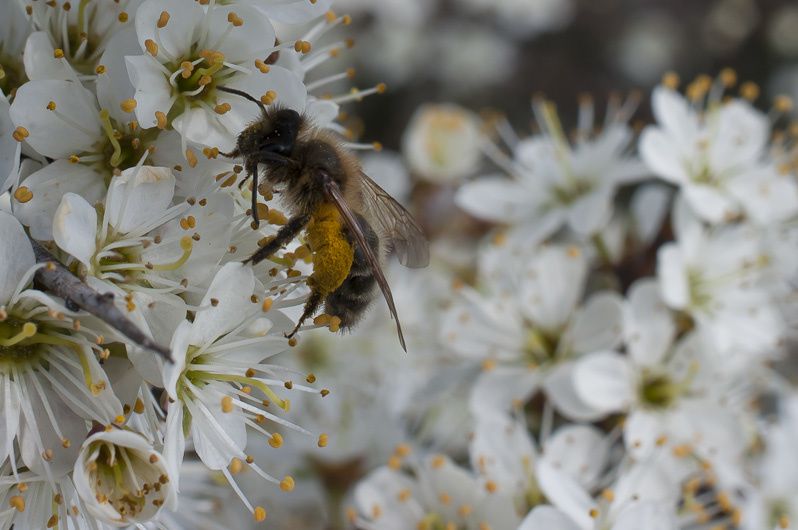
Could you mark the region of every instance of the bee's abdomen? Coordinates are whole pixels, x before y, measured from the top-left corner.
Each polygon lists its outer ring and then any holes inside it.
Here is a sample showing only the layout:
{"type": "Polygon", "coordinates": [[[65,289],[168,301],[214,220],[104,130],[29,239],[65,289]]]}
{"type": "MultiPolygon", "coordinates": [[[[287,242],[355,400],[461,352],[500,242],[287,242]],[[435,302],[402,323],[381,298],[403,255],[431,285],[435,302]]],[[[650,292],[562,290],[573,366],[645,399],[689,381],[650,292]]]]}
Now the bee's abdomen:
{"type": "MultiPolygon", "coordinates": [[[[341,318],[341,328],[349,328],[357,322],[373,299],[373,292],[376,285],[376,281],[365,255],[358,245],[354,243],[354,258],[349,273],[341,286],[329,295],[325,301],[325,313],[341,318]]],[[[374,254],[379,256],[379,240],[373,229],[362,216],[355,214],[367,242],[374,254]]]]}

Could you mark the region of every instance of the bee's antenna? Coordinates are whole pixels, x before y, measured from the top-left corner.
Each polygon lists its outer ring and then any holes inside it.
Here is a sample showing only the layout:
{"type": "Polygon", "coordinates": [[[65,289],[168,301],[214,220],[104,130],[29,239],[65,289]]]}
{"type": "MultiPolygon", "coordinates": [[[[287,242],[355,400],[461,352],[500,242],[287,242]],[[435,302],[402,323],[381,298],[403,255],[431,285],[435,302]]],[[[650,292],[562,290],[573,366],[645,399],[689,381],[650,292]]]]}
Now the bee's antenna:
{"type": "Polygon", "coordinates": [[[216,89],[229,93],[237,95],[253,102],[257,104],[261,109],[264,114],[266,114],[266,108],[263,102],[255,98],[249,94],[243,91],[236,89],[221,86],[217,86],[216,89]]]}

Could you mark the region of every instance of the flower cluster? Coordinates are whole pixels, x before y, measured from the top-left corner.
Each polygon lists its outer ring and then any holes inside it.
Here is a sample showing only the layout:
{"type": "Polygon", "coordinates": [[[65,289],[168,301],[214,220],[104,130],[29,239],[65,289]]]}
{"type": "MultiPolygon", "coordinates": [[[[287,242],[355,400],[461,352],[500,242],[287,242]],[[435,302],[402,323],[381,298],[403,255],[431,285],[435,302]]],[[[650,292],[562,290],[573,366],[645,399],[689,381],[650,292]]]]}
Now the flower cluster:
{"type": "Polygon", "coordinates": [[[253,445],[279,449],[293,433],[312,434],[288,419],[291,400],[304,393],[318,400],[328,393],[312,376],[271,360],[297,344],[285,338],[306,295],[303,271],[309,270],[312,254],[299,243],[255,267],[241,263],[287,221],[279,203],[252,202],[254,191],[240,162],[219,155],[233,146],[237,135],[261,114],[258,106],[221,88],[245,91],[263,104],[298,110],[317,126],[345,132],[336,122],[339,103],[356,100],[375,89],[322,98],[313,92],[350,75],[313,76],[313,70],[337,56],[348,44],[331,39],[328,32],[350,21],[330,11],[330,0],[182,0],[64,1],[11,0],[3,4],[0,26],[0,404],[0,528],[196,527],[198,518],[225,494],[213,491],[221,479],[259,522],[268,512],[238,485],[244,469],[287,492],[293,489],[294,478],[271,471],[273,455],[254,455],[253,445]],[[250,204],[256,204],[263,223],[254,227],[250,204]]]}
{"type": "MultiPolygon", "coordinates": [[[[628,124],[642,98],[611,99],[600,127],[592,100],[581,99],[577,128],[567,132],[551,102],[536,98],[532,108],[541,132],[519,138],[504,120],[492,118],[479,142],[496,173],[465,182],[457,154],[465,149],[458,127],[443,141],[444,128],[423,123],[441,115],[440,107],[420,111],[405,139],[409,166],[417,176],[440,186],[419,200],[421,214],[435,220],[448,188],[461,210],[487,223],[486,237],[476,240],[474,222],[451,217],[436,233],[430,270],[408,274],[396,269],[391,276],[411,355],[403,358],[390,346],[391,327],[375,321],[356,337],[302,343],[299,364],[344,384],[323,413],[307,407],[299,413],[307,424],[332,422],[336,452],[319,453],[295,465],[308,472],[302,486],[318,506],[340,498],[354,472],[361,477],[327,523],[332,528],[493,530],[762,529],[789,528],[796,518],[795,407],[797,394],[785,371],[794,334],[795,239],[798,202],[794,140],[788,119],[789,99],[777,97],[769,114],[756,109],[757,89],[750,83],[737,87],[734,72],[724,70],[718,78],[699,77],[681,93],[672,73],[650,95],[656,121],[636,131],[628,124]]],[[[451,106],[445,110],[461,124],[478,118],[451,106]]]]}

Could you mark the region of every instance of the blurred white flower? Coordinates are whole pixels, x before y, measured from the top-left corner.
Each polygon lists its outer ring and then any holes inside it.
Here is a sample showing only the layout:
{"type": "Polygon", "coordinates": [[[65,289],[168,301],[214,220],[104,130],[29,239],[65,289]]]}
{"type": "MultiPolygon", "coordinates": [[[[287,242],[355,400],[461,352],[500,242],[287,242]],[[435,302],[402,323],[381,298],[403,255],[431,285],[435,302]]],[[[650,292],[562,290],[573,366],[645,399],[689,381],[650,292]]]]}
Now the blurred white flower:
{"type": "Polygon", "coordinates": [[[635,136],[627,123],[636,105],[633,97],[621,105],[616,101],[610,101],[605,127],[598,133],[594,132],[593,101],[587,98],[580,107],[579,127],[574,145],[566,137],[553,103],[539,100],[534,104],[537,120],[544,133],[517,142],[509,133],[502,133],[511,142],[512,158],[507,157],[494,143],[485,144],[486,152],[509,176],[488,176],[466,184],[458,190],[457,202],[465,211],[481,219],[511,225],[511,238],[521,241],[526,245],[536,245],[567,225],[582,241],[599,234],[609,221],[613,210],[613,199],[617,188],[646,176],[646,168],[630,153],[635,136]]]}
{"type": "Polygon", "coordinates": [[[429,105],[421,106],[412,117],[403,139],[403,150],[409,169],[423,179],[436,183],[455,182],[473,173],[481,160],[481,134],[477,118],[467,110],[452,104],[429,105]]]}
{"type": "Polygon", "coordinates": [[[662,178],[678,186],[692,209],[704,220],[711,223],[720,223],[744,215],[755,223],[764,224],[782,221],[798,212],[798,185],[778,162],[768,157],[771,126],[768,117],[751,106],[747,101],[737,98],[724,102],[720,101],[726,86],[733,78],[732,72],[725,72],[713,83],[709,78],[700,78],[688,87],[689,101],[667,86],[655,87],[652,98],[652,106],[659,125],[646,127],[640,139],[640,153],[652,171],[662,178]]]}

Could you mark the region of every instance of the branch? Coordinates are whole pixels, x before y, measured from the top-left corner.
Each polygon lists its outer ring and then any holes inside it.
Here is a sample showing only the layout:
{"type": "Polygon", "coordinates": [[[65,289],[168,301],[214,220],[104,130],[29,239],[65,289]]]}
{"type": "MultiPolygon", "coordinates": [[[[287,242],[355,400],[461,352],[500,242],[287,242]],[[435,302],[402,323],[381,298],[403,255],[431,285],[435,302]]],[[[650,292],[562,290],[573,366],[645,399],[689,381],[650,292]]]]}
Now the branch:
{"type": "Polygon", "coordinates": [[[146,349],[158,354],[168,361],[172,362],[170,350],[159,345],[146,335],[118,309],[114,302],[114,295],[110,293],[101,294],[90,287],[73,274],[48,251],[38,243],[31,239],[37,263],[47,263],[47,266],[38,270],[35,275],[35,280],[43,286],[49,292],[64,299],[66,307],[72,310],[82,309],[98,318],[122,334],[131,341],[146,349]]]}

